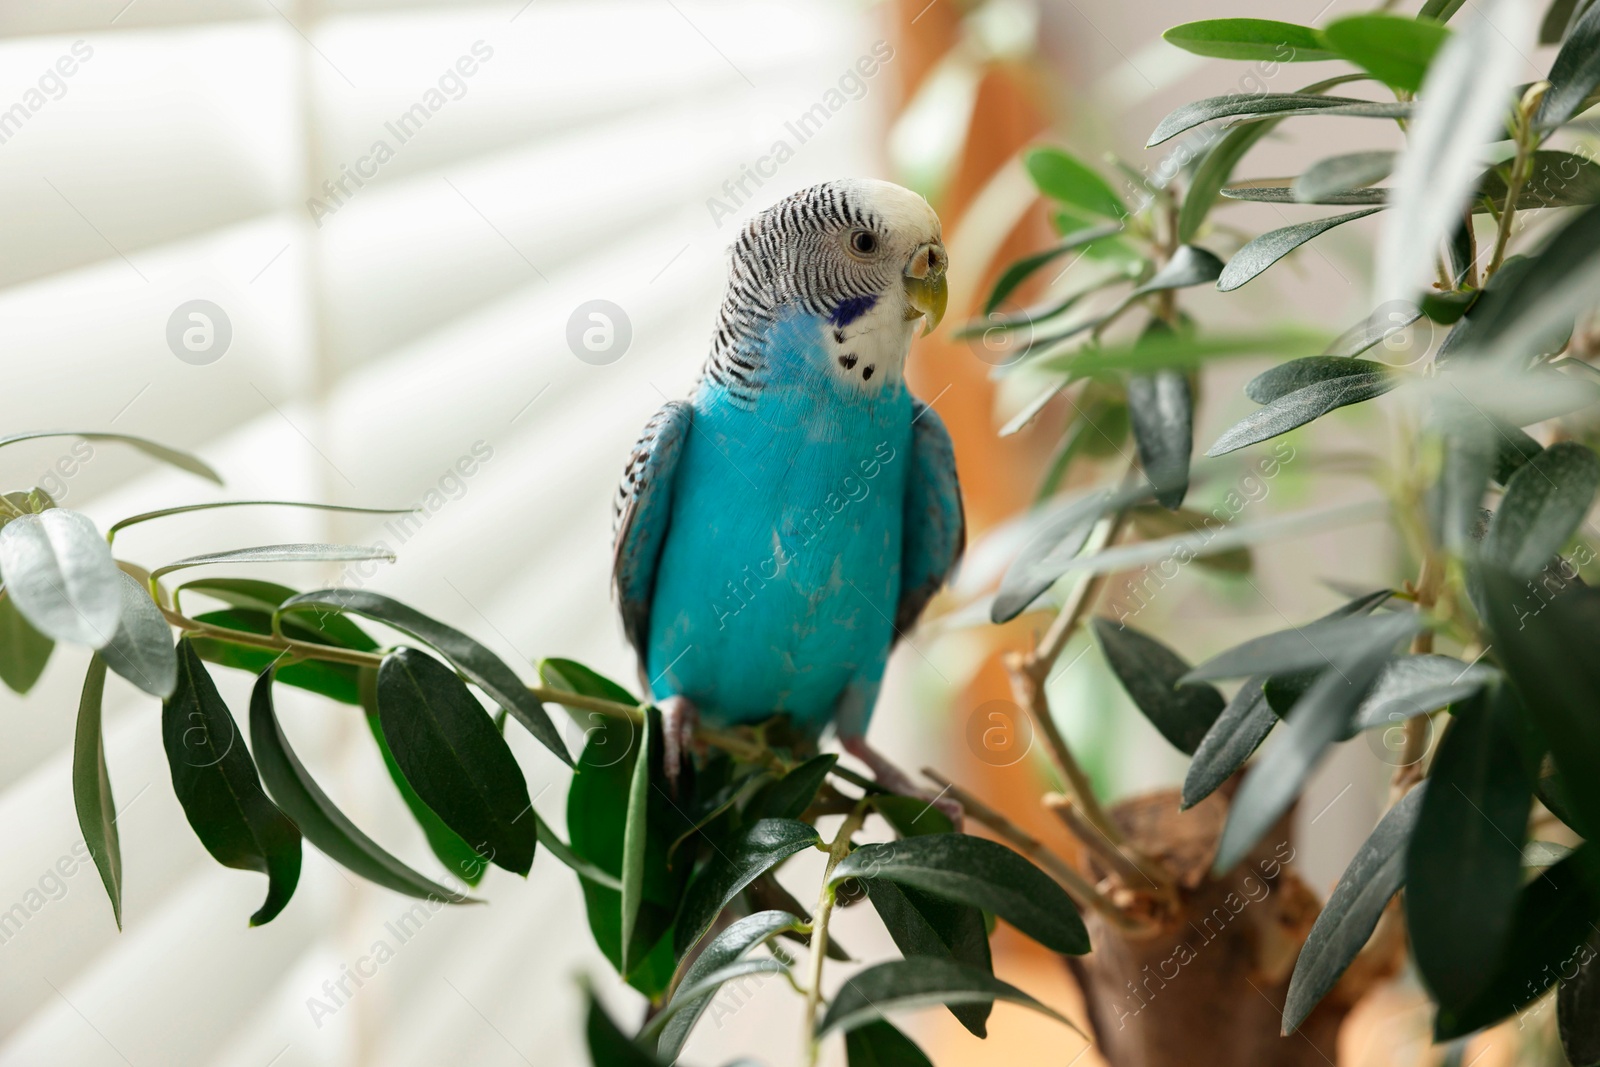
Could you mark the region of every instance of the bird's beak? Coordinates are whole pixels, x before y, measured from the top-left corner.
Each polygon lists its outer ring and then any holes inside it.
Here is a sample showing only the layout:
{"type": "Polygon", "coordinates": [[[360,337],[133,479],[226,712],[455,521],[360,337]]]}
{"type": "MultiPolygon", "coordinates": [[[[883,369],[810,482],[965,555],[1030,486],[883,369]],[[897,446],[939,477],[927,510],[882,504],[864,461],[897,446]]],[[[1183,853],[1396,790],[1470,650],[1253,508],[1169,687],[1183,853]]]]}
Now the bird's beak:
{"type": "Polygon", "coordinates": [[[922,316],[925,321],[923,336],[930,334],[943,318],[947,306],[948,292],[946,273],[948,258],[943,244],[935,240],[920,246],[913,255],[904,273],[904,282],[908,304],[906,315],[908,321],[922,316]]]}

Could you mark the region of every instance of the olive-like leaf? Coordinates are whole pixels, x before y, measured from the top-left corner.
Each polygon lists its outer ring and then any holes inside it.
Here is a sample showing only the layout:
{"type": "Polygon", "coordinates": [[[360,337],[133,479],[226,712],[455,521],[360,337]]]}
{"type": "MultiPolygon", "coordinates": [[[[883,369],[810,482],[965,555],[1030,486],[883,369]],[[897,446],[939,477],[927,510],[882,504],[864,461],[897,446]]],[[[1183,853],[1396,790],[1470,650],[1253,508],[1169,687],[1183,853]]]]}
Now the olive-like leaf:
{"type": "MultiPolygon", "coordinates": [[[[1582,869],[1592,858],[1593,845],[1584,845],[1525,884],[1518,895],[1504,949],[1486,980],[1482,992],[1468,1005],[1457,1007],[1441,1005],[1433,1023],[1435,1040],[1441,1042],[1461,1038],[1512,1015],[1539,998],[1560,978],[1565,995],[1569,976],[1583,964],[1586,942],[1600,921],[1600,901],[1582,869]]],[[[1568,1058],[1571,1063],[1589,1062],[1576,1058],[1568,1058]]]]}
{"type": "Polygon", "coordinates": [[[1069,234],[1054,246],[1014,262],[1001,274],[984,305],[984,315],[990,314],[1033,273],[1070,252],[1088,247],[1097,241],[1113,237],[1124,229],[1120,222],[1079,230],[1069,234]]]}
{"type": "Polygon", "coordinates": [[[0,437],[0,447],[22,441],[51,437],[72,436],[90,440],[104,440],[127,444],[152,457],[200,476],[219,485],[223,484],[222,478],[208,465],[193,455],[145,438],[124,434],[93,431],[32,431],[0,437]]]}
{"type": "Polygon", "coordinates": [[[129,574],[120,571],[121,616],[116,634],[100,653],[109,668],[147,693],[162,699],[170,696],[176,684],[177,664],[170,627],[143,584],[129,574]]]}
{"type": "Polygon", "coordinates": [[[1309,93],[1259,94],[1242,92],[1190,102],[1174,110],[1159,123],[1145,146],[1151,147],[1206,122],[1221,118],[1233,118],[1241,121],[1314,115],[1399,119],[1408,118],[1412,112],[1411,104],[1366,101],[1354,98],[1323,96],[1309,93]]]}
{"type": "Polygon", "coordinates": [[[1434,654],[1398,656],[1387,664],[1357,710],[1353,722],[1353,732],[1401,723],[1416,715],[1430,712],[1470,697],[1496,676],[1493,668],[1467,664],[1452,657],[1434,654]]]}
{"type": "Polygon", "coordinates": [[[1069,154],[1057,148],[1045,147],[1031,150],[1024,155],[1024,166],[1041,192],[1055,200],[1113,220],[1121,220],[1129,214],[1126,205],[1099,173],[1069,154]]]}
{"type": "Polygon", "coordinates": [[[1371,617],[1368,612],[1390,594],[1386,590],[1359,598],[1335,612],[1302,626],[1274,632],[1246,641],[1203,662],[1182,677],[1187,683],[1257,675],[1278,675],[1307,670],[1321,670],[1337,659],[1350,655],[1366,644],[1368,636],[1396,624],[1387,621],[1394,616],[1371,617]]]}
{"type": "MultiPolygon", "coordinates": [[[[203,578],[184,583],[174,593],[175,602],[189,591],[197,591],[240,610],[266,616],[268,627],[264,632],[271,633],[271,617],[284,602],[299,595],[299,591],[280,584],[256,579],[226,578],[203,578]]],[[[295,636],[359,651],[376,651],[380,646],[352,620],[336,611],[300,614],[281,621],[284,632],[303,631],[295,636]]],[[[280,670],[279,681],[284,680],[280,670]]]]}
{"type": "MultiPolygon", "coordinates": [[[[950,902],[909,886],[903,887],[887,880],[863,879],[862,883],[897,947],[906,958],[934,957],[955,960],[992,973],[992,961],[983,911],[973,906],[950,902]]],[[[986,1025],[991,1006],[980,1004],[950,1005],[951,1012],[969,1032],[980,1038],[987,1037],[986,1025]]]]}
{"type": "Polygon", "coordinates": [[[239,728],[189,641],[179,639],[178,685],[163,707],[162,722],[163,740],[175,792],[198,839],[219,863],[232,868],[259,872],[269,876],[268,896],[251,918],[252,927],[270,922],[288,904],[298,882],[302,862],[301,833],[266,795],[239,728]]]}
{"type": "Polygon", "coordinates": [[[1256,676],[1245,683],[1224,708],[1195,750],[1183,784],[1181,805],[1184,810],[1190,808],[1212,793],[1245,764],[1279,720],[1263,694],[1264,676],[1256,676]]]}
{"type": "Polygon", "coordinates": [[[0,528],[0,579],[4,580],[7,597],[33,628],[54,639],[101,649],[116,633],[122,613],[122,577],[106,543],[86,516],[71,510],[57,508],[12,519],[0,528]]]}
{"type": "Polygon", "coordinates": [[[995,842],[963,833],[921,835],[889,843],[861,845],[838,863],[831,878],[834,885],[850,877],[882,879],[919,889],[941,898],[978,907],[995,914],[1052,951],[1075,956],[1089,951],[1088,936],[1076,908],[1059,884],[1019,854],[995,842]]]}
{"type": "Polygon", "coordinates": [[[75,733],[72,774],[74,804],[80,829],[111,903],[116,924],[121,930],[123,872],[116,810],[105,756],[102,731],[102,707],[106,665],[97,653],[91,656],[81,695],[75,733]]]}
{"type": "Polygon", "coordinates": [[[1423,313],[1420,305],[1410,302],[1389,302],[1375,310],[1367,317],[1343,333],[1329,345],[1323,355],[1336,358],[1357,356],[1398,333],[1422,317],[1423,313]]]}
{"type": "Polygon", "coordinates": [[[317,784],[290,745],[277,715],[272,697],[273,670],[270,666],[260,674],[253,688],[250,707],[251,741],[261,778],[269,794],[310,843],[349,870],[377,884],[408,896],[454,903],[471,899],[423,876],[389,853],[353,824],[317,784]]]}
{"type": "Polygon", "coordinates": [[[404,775],[424,802],[469,844],[495,864],[522,876],[527,874],[533,861],[537,832],[526,784],[517,762],[491,720],[455,673],[425,654],[404,647],[384,657],[377,679],[378,706],[383,732],[404,775]]]}
{"type": "Polygon", "coordinates": [[[611,1018],[595,996],[592,989],[586,989],[587,1003],[585,1035],[591,1063],[596,1067],[666,1067],[665,1063],[628,1038],[611,1018]]]}
{"type": "Polygon", "coordinates": [[[836,1031],[848,1031],[881,1019],[886,1013],[944,1004],[986,1003],[1003,1000],[1029,1007],[1077,1030],[1070,1020],[1020,990],[979,969],[950,960],[923,957],[874,965],[854,974],[837,993],[817,1028],[817,1038],[836,1031]]]}
{"type": "Polygon", "coordinates": [[[153,580],[177,570],[198,566],[229,563],[296,562],[330,562],[380,560],[392,563],[396,558],[394,553],[385,547],[348,545],[324,543],[295,543],[261,546],[202,554],[184,558],[157,568],[150,573],[153,580]]]}
{"type": "Polygon", "coordinates": [[[1430,64],[1451,33],[1440,22],[1381,12],[1373,12],[1336,19],[1322,29],[1323,37],[1336,53],[1368,71],[1389,86],[1403,91],[1415,93],[1421,86],[1430,64]]]}
{"type": "Polygon", "coordinates": [[[1507,686],[1455,705],[1451,725],[1428,772],[1430,783],[1406,857],[1406,914],[1412,949],[1422,979],[1442,1007],[1465,1008],[1483,991],[1510,932],[1515,902],[1522,885],[1521,852],[1534,786],[1519,752],[1514,719],[1521,712],[1507,686]]]}
{"type": "Polygon", "coordinates": [[[117,521],[108,528],[108,539],[114,539],[115,535],[123,529],[148,521],[177,515],[223,508],[265,506],[301,508],[333,512],[382,515],[411,513],[417,510],[413,508],[387,509],[328,504],[314,502],[275,500],[248,500],[244,501],[220,501],[170,507],[136,514],[117,521]]]}
{"type": "Polygon", "coordinates": [[[1551,0],[1541,21],[1538,40],[1539,45],[1559,45],[1577,16],[1587,9],[1592,0],[1551,0]]]}
{"type": "Polygon", "coordinates": [[[847,1067],[933,1067],[931,1060],[912,1040],[885,1020],[876,1020],[854,1028],[845,1035],[847,1067]]]}
{"type": "Polygon", "coordinates": [[[32,688],[44,671],[55,645],[54,641],[37,630],[24,618],[4,590],[0,588],[0,680],[16,693],[25,694],[32,688]]]}
{"type": "Polygon", "coordinates": [[[1157,502],[1167,509],[1175,509],[1181,505],[1189,486],[1189,470],[1193,439],[1193,400],[1188,377],[1184,372],[1169,369],[1130,377],[1127,383],[1127,400],[1137,451],[1146,477],[1154,488],[1157,502]]]}
{"type": "Polygon", "coordinates": [[[1038,527],[1006,572],[991,609],[991,620],[996,623],[1004,623],[1016,617],[1061,577],[1087,542],[1095,523],[1108,513],[1150,497],[1153,491],[1148,485],[1128,489],[1095,491],[1054,510],[1038,527]]]}
{"type": "Polygon", "coordinates": [[[1205,683],[1180,684],[1180,680],[1190,669],[1189,664],[1172,650],[1152,637],[1130,627],[1117,625],[1104,618],[1092,619],[1091,627],[1109,666],[1137,707],[1167,740],[1185,754],[1192,755],[1225,708],[1225,700],[1215,688],[1205,683]]]}
{"type": "Polygon", "coordinates": [[[805,823],[788,819],[763,819],[754,823],[738,838],[725,844],[689,885],[675,926],[674,951],[679,958],[698,942],[728,903],[756,878],[805,848],[819,846],[822,840],[815,828],[805,823]]]}
{"type": "Polygon", "coordinates": [[[1358,374],[1373,374],[1385,371],[1385,365],[1372,361],[1333,356],[1313,356],[1287,362],[1274,367],[1257,376],[1245,385],[1244,391],[1248,398],[1259,404],[1267,404],[1308,385],[1358,374]]]}
{"type": "Polygon", "coordinates": [[[1281,739],[1247,774],[1232,801],[1212,869],[1219,875],[1238,864],[1292,804],[1305,780],[1333,742],[1347,732],[1352,715],[1391,654],[1395,643],[1415,630],[1418,621],[1409,615],[1393,615],[1371,620],[1362,638],[1344,652],[1330,656],[1326,669],[1290,712],[1281,739]]]}
{"type": "Polygon", "coordinates": [[[811,758],[793,769],[769,786],[752,802],[750,814],[756,819],[769,817],[798,820],[810,805],[827,776],[837,764],[838,756],[829,752],[811,758]]]}
{"type": "Polygon", "coordinates": [[[1485,557],[1519,578],[1532,578],[1547,566],[1554,555],[1566,544],[1586,516],[1600,482],[1600,461],[1589,447],[1573,442],[1558,442],[1527,460],[1507,481],[1505,494],[1488,527],[1482,546],[1485,557]]]}
{"type": "Polygon", "coordinates": [[[1215,457],[1270,439],[1313,421],[1338,408],[1371,400],[1393,389],[1398,380],[1391,372],[1386,370],[1350,375],[1317,382],[1285,394],[1241,420],[1217,439],[1206,454],[1215,457]]]}
{"type": "Polygon", "coordinates": [[[1398,801],[1378,824],[1353,857],[1316,920],[1298,956],[1286,996],[1282,1027],[1285,1035],[1293,1033],[1333,987],[1372,934],[1388,902],[1405,882],[1405,850],[1414,830],[1427,785],[1424,781],[1398,801]]]}
{"type": "Polygon", "coordinates": [[[333,588],[304,593],[281,604],[280,613],[313,611],[318,608],[331,608],[360,615],[390,626],[429,645],[494,700],[569,767],[574,763],[542,704],[503,660],[471,637],[392,598],[366,590],[333,588]]]}
{"type": "Polygon", "coordinates": [[[1221,190],[1221,195],[1227,199],[1240,201],[1277,204],[1310,203],[1325,205],[1354,206],[1382,206],[1389,203],[1391,191],[1387,188],[1360,189],[1329,193],[1310,201],[1299,199],[1292,184],[1259,184],[1251,183],[1230,186],[1221,190]]]}
{"type": "MultiPolygon", "coordinates": [[[[630,780],[624,831],[620,894],[620,920],[623,974],[631,971],[636,962],[633,956],[633,941],[643,887],[646,848],[649,832],[647,813],[650,791],[650,758],[635,759],[630,780]]],[[[653,726],[659,727],[660,714],[653,711],[645,716],[640,736],[640,754],[648,753],[652,742],[653,726]]]]}
{"type": "Polygon", "coordinates": [[[1382,150],[1343,154],[1319,160],[1293,181],[1290,187],[1293,198],[1300,203],[1314,202],[1329,195],[1361,189],[1389,176],[1392,171],[1396,155],[1394,151],[1382,150]]]}
{"type": "Polygon", "coordinates": [[[656,1052],[670,1062],[676,1059],[695,1024],[715,998],[715,989],[687,996],[687,991],[699,988],[708,977],[740,960],[778,934],[797,931],[803,926],[803,920],[794,914],[779,910],[767,910],[741,918],[717,935],[688,967],[663,1014],[667,1016],[659,1025],[652,1019],[652,1027],[658,1034],[656,1052]]]}
{"type": "Polygon", "coordinates": [[[1551,130],[1561,125],[1578,113],[1584,102],[1600,82],[1600,8],[1592,5],[1571,25],[1552,65],[1548,79],[1551,83],[1534,118],[1535,125],[1540,129],[1551,130]]]}
{"type": "Polygon", "coordinates": [[[1283,227],[1258,236],[1247,243],[1229,261],[1218,280],[1218,290],[1229,291],[1238,288],[1262,273],[1272,265],[1297,248],[1330,229],[1348,222],[1373,214],[1378,208],[1371,208],[1345,214],[1283,227]]]}
{"type": "MultiPolygon", "coordinates": [[[[281,683],[315,692],[347,704],[359,704],[359,668],[352,665],[313,659],[308,659],[279,667],[276,679],[281,683]]],[[[269,665],[281,659],[281,653],[273,649],[211,636],[187,638],[203,660],[257,675],[269,665]]],[[[246,633],[271,635],[271,615],[263,612],[231,609],[200,614],[194,617],[196,621],[246,633]]],[[[282,632],[286,637],[324,644],[316,634],[285,621],[282,632]]]]}
{"type": "Polygon", "coordinates": [[[1250,61],[1283,62],[1312,62],[1338,58],[1338,53],[1330,50],[1321,33],[1312,27],[1272,20],[1245,18],[1222,18],[1186,23],[1167,30],[1162,35],[1166,41],[1190,53],[1208,57],[1250,61]]]}
{"type": "Polygon", "coordinates": [[[1418,298],[1432,272],[1437,249],[1456,229],[1479,178],[1482,143],[1492,140],[1508,118],[1508,87],[1532,38],[1531,13],[1520,0],[1490,0],[1481,6],[1480,17],[1446,40],[1428,69],[1415,115],[1407,125],[1407,146],[1395,167],[1393,209],[1380,233],[1377,260],[1377,294],[1380,301],[1418,298]]]}

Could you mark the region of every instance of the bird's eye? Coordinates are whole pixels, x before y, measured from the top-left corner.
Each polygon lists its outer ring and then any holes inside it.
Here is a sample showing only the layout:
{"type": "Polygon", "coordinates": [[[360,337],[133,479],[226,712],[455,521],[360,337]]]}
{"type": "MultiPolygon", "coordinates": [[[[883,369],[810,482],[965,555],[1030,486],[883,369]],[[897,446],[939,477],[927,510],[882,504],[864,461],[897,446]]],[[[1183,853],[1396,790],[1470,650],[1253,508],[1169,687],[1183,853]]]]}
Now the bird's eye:
{"type": "Polygon", "coordinates": [[[859,255],[870,255],[876,252],[878,247],[878,241],[876,235],[868,230],[857,230],[850,235],[849,242],[850,248],[859,255]]]}

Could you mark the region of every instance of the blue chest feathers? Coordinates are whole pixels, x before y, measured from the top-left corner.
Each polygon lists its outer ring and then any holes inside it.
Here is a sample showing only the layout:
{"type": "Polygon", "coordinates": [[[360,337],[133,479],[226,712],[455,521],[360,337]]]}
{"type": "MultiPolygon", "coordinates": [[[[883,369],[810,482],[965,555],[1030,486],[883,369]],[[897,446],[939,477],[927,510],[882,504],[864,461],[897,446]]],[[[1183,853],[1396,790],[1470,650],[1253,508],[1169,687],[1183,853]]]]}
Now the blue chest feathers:
{"type": "Polygon", "coordinates": [[[687,696],[711,724],[758,721],[783,712],[814,731],[824,727],[846,687],[878,681],[894,637],[892,624],[899,595],[904,493],[911,460],[911,400],[901,381],[886,381],[870,392],[827,372],[816,349],[817,324],[793,318],[773,329],[755,404],[738,406],[717,386],[702,387],[694,402],[694,421],[675,475],[671,521],[657,570],[651,614],[648,666],[653,697],[687,696]]]}

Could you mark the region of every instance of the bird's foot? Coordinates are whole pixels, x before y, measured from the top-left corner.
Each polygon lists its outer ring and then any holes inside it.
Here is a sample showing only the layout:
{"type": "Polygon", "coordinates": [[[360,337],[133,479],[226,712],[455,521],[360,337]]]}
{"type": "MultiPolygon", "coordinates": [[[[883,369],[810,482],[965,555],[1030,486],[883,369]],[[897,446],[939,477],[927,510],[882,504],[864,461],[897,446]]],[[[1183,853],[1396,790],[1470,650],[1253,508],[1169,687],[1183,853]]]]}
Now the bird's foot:
{"type": "Polygon", "coordinates": [[[900,768],[868,744],[864,737],[847,737],[840,740],[845,751],[867,765],[879,785],[891,792],[924,800],[948,817],[957,831],[963,828],[964,811],[960,803],[944,790],[934,790],[920,786],[900,768]]]}
{"type": "Polygon", "coordinates": [[[663,735],[663,770],[670,789],[676,795],[680,775],[699,722],[698,710],[689,699],[681,695],[675,695],[657,703],[662,715],[663,735]]]}

